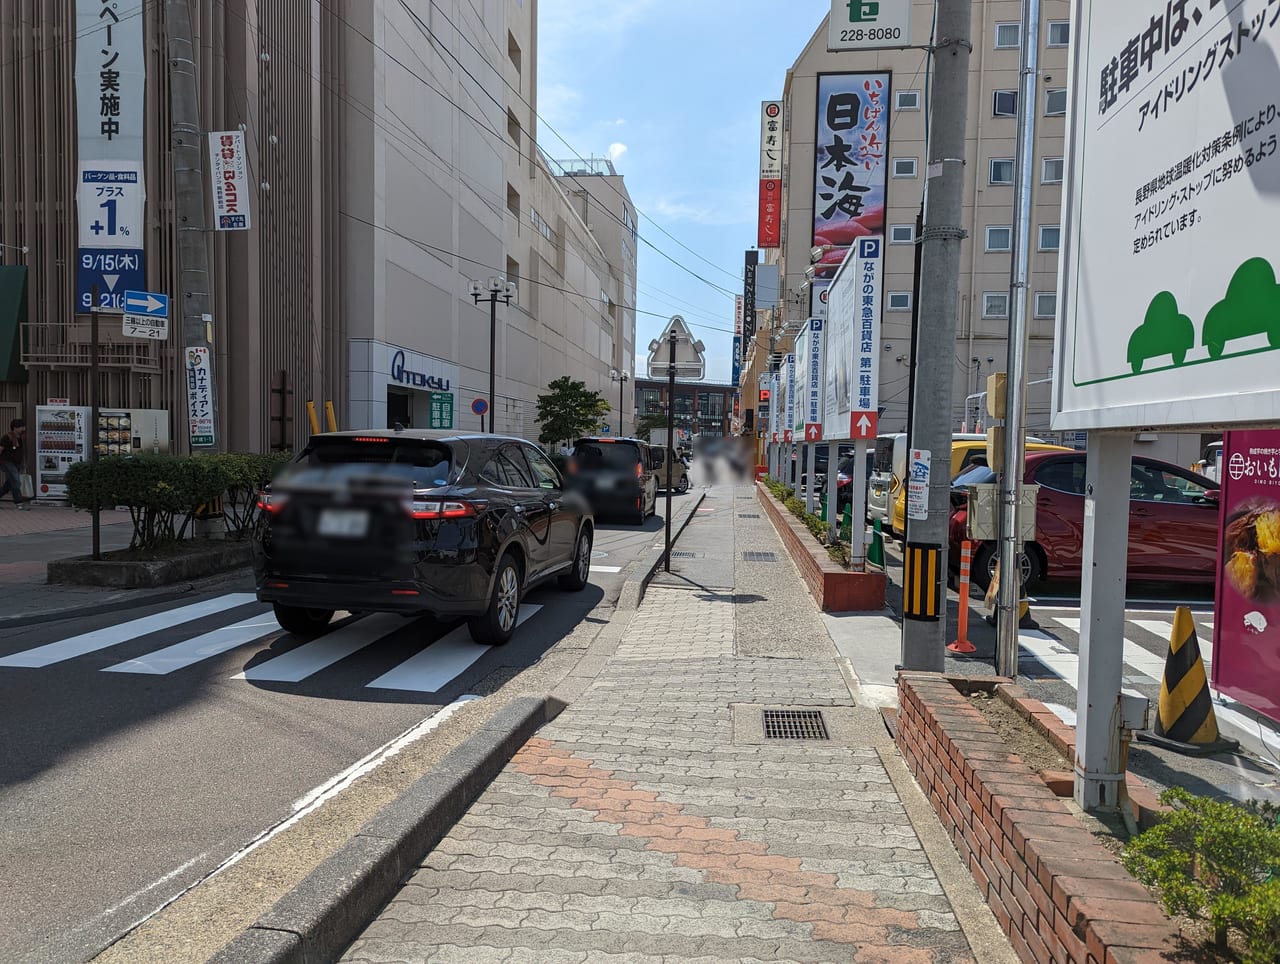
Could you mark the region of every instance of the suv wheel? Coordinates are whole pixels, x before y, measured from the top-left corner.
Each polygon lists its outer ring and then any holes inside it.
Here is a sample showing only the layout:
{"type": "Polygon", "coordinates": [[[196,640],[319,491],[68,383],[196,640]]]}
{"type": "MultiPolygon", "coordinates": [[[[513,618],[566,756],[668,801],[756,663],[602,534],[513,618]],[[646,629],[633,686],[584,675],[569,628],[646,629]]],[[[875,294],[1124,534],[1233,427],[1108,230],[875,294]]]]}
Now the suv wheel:
{"type": "Polygon", "coordinates": [[[334,614],[334,610],[311,609],[274,603],[273,608],[277,621],[283,629],[297,636],[316,636],[322,633],[328,625],[334,614]]]}
{"type": "Polygon", "coordinates": [[[468,620],[468,629],[474,641],[489,645],[500,645],[509,641],[517,625],[520,601],[520,569],[512,553],[508,552],[503,555],[498,564],[489,601],[485,611],[468,620]]]}
{"type": "Polygon", "coordinates": [[[592,549],[592,535],[590,529],[584,526],[579,536],[571,569],[559,577],[558,583],[561,589],[568,591],[580,591],[588,584],[589,580],[592,549]]]}
{"type": "Polygon", "coordinates": [[[682,474],[676,485],[676,493],[683,494],[687,493],[690,487],[690,482],[687,474],[682,474]]]}

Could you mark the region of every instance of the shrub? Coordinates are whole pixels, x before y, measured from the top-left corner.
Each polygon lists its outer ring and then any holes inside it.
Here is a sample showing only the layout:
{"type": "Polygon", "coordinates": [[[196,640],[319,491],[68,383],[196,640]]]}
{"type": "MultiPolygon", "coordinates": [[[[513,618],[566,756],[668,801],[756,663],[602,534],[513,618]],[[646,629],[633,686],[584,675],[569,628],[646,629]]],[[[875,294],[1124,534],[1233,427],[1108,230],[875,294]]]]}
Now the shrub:
{"type": "Polygon", "coordinates": [[[211,459],[220,463],[227,475],[227,486],[223,499],[223,517],[228,532],[237,535],[247,530],[252,524],[256,515],[256,503],[258,493],[292,457],[289,453],[256,454],[252,453],[229,453],[197,457],[204,459],[211,459]]]}
{"type": "Polygon", "coordinates": [[[784,483],[770,477],[763,480],[766,489],[806,526],[819,544],[826,546],[831,557],[835,561],[847,567],[852,563],[849,546],[841,540],[829,541],[829,530],[828,523],[822,519],[820,515],[807,512],[804,500],[795,497],[784,483]]]}
{"type": "Polygon", "coordinates": [[[1161,802],[1174,808],[1155,826],[1131,840],[1122,857],[1125,867],[1137,878],[1156,890],[1167,912],[1208,922],[1214,931],[1216,944],[1225,946],[1229,927],[1243,933],[1251,962],[1274,961],[1280,958],[1280,882],[1270,876],[1280,864],[1280,830],[1274,820],[1230,802],[1195,796],[1177,786],[1162,793],[1161,802]]]}

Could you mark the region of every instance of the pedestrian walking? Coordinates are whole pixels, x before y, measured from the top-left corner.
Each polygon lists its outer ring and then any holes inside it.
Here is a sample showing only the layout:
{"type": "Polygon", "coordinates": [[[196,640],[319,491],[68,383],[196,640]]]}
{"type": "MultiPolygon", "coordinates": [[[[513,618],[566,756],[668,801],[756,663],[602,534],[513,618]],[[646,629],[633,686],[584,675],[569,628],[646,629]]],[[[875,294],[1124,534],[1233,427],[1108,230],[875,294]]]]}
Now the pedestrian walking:
{"type": "Polygon", "coordinates": [[[22,491],[22,473],[25,462],[25,422],[18,417],[10,421],[9,430],[4,436],[0,436],[0,470],[3,474],[3,483],[0,487],[0,501],[6,493],[11,491],[16,508],[24,511],[28,507],[22,491]]]}

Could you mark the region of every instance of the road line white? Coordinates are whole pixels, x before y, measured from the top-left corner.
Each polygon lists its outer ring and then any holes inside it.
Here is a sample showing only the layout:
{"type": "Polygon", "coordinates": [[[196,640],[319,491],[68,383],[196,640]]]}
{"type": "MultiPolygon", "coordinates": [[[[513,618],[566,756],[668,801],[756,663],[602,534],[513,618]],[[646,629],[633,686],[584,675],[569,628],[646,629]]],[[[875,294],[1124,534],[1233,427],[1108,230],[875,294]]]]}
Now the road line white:
{"type": "Polygon", "coordinates": [[[408,621],[399,615],[382,613],[371,615],[341,627],[321,637],[236,674],[231,678],[267,682],[299,682],[403,627],[408,621]]]}
{"type": "MultiPolygon", "coordinates": [[[[1123,661],[1132,669],[1158,683],[1162,679],[1165,663],[1165,659],[1150,652],[1145,647],[1125,637],[1123,643],[1123,661]]],[[[1079,635],[1081,623],[1080,618],[1053,616],[1053,620],[1079,635]]],[[[1141,621],[1133,619],[1134,623],[1140,625],[1141,621]]]]}
{"type": "Polygon", "coordinates": [[[292,814],[264,832],[212,871],[205,879],[212,877],[237,863],[254,850],[296,823],[404,749],[441,725],[468,703],[481,698],[474,695],[464,695],[365,756],[324,783],[294,801],[292,814]]]}
{"type": "Polygon", "coordinates": [[[103,672],[158,675],[166,675],[185,667],[231,650],[281,629],[273,613],[266,613],[208,632],[134,659],[103,668],[103,672]]]}
{"type": "Polygon", "coordinates": [[[91,653],[165,629],[255,602],[257,597],[252,593],[232,593],[182,607],[60,640],[29,650],[0,658],[0,666],[39,668],[91,653]]]}
{"type": "Polygon", "coordinates": [[[208,856],[207,851],[195,857],[146,886],[136,891],[128,897],[100,914],[98,919],[109,917],[135,900],[179,875],[208,856]]]}
{"type": "Polygon", "coordinates": [[[602,566],[592,565],[589,570],[593,573],[605,573],[614,574],[622,571],[622,567],[612,566],[602,566]]]}
{"type": "Polygon", "coordinates": [[[1019,646],[1026,650],[1049,670],[1059,676],[1073,688],[1078,689],[1078,677],[1079,659],[1078,655],[1070,651],[1059,641],[1041,632],[1024,630],[1018,633],[1019,646]]]}
{"type": "MultiPolygon", "coordinates": [[[[465,626],[452,631],[367,685],[367,687],[417,692],[437,692],[469,667],[491,648],[474,642],[465,626]]],[[[517,627],[541,610],[542,605],[523,605],[518,615],[517,627]]]]}

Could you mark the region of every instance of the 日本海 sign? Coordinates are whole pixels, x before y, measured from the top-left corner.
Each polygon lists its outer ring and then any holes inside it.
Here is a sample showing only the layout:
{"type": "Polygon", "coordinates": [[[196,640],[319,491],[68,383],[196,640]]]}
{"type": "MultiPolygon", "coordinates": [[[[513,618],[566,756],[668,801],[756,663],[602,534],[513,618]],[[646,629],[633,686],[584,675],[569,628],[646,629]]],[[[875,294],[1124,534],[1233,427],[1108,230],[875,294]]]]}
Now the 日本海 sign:
{"type": "Polygon", "coordinates": [[[1280,35],[1275,0],[1131,0],[1125,3],[1075,0],[1072,28],[1074,90],[1056,343],[1053,429],[1221,426],[1280,422],[1280,286],[1280,249],[1273,229],[1280,215],[1280,75],[1274,50],[1280,35]]]}
{"type": "Polygon", "coordinates": [[[242,131],[209,132],[210,171],[214,210],[214,226],[216,230],[248,230],[251,226],[249,203],[249,187],[244,135],[242,131]]]}
{"type": "Polygon", "coordinates": [[[832,51],[901,48],[910,45],[910,27],[912,0],[832,0],[829,27],[827,50],[832,51]]]}

